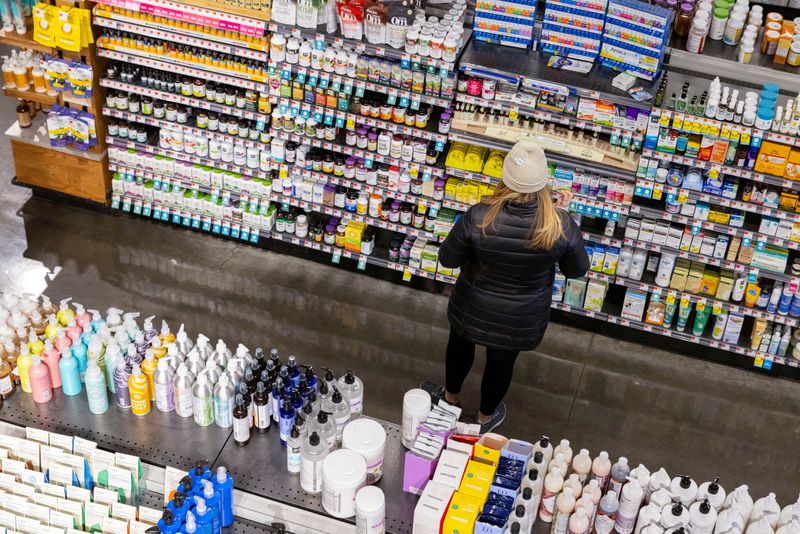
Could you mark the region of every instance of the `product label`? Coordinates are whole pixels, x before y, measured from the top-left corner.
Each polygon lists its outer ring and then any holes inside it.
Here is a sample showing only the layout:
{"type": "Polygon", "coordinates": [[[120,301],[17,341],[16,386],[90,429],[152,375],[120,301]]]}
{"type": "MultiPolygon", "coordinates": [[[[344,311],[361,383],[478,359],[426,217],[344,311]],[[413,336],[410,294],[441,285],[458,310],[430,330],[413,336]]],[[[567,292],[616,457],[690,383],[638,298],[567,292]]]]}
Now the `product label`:
{"type": "Polygon", "coordinates": [[[0,378],[0,394],[5,395],[11,393],[13,390],[13,385],[11,381],[10,375],[0,378]]]}
{"type": "Polygon", "coordinates": [[[192,410],[193,412],[195,422],[201,426],[207,426],[214,422],[214,412],[213,403],[211,398],[193,398],[192,410]]]}
{"type": "Polygon", "coordinates": [[[615,491],[616,495],[621,495],[621,491],[623,484],[624,486],[624,481],[618,481],[611,479],[609,482],[608,491],[615,491]]]}
{"type": "Polygon", "coordinates": [[[601,513],[596,517],[595,524],[595,534],[610,534],[614,527],[615,523],[615,516],[609,516],[601,513]]]}
{"type": "Polygon", "coordinates": [[[301,470],[301,450],[300,446],[287,446],[287,468],[290,473],[299,473],[301,470]]]}
{"type": "Polygon", "coordinates": [[[175,409],[175,404],[174,387],[171,381],[166,383],[154,383],[155,402],[158,410],[164,412],[170,412],[175,409]]]}
{"type": "Polygon", "coordinates": [[[238,419],[240,418],[233,418],[233,433],[235,442],[243,443],[249,440],[250,436],[250,425],[247,418],[238,419]]]}
{"type": "Polygon", "coordinates": [[[224,398],[214,397],[214,415],[216,424],[223,428],[227,428],[236,423],[235,422],[232,415],[233,405],[233,397],[224,398]]]}
{"type": "Polygon", "coordinates": [[[190,389],[183,390],[179,388],[175,388],[174,394],[175,398],[175,410],[178,415],[182,417],[191,417],[193,410],[193,399],[190,389]]]}
{"type": "Polygon", "coordinates": [[[269,405],[264,404],[262,405],[255,405],[255,426],[259,429],[263,430],[269,428],[270,424],[271,416],[269,405]]]}
{"type": "Polygon", "coordinates": [[[539,517],[544,521],[552,521],[557,493],[544,489],[541,502],[539,517]]]}
{"type": "Polygon", "coordinates": [[[358,396],[350,399],[351,409],[352,418],[356,418],[360,416],[363,410],[363,394],[358,396]]]}
{"type": "Polygon", "coordinates": [[[304,459],[301,462],[300,480],[302,489],[309,493],[315,494],[321,492],[322,482],[322,470],[323,462],[322,460],[314,461],[308,461],[304,459]]]}
{"type": "MultiPolygon", "coordinates": [[[[605,493],[610,478],[610,474],[606,474],[605,476],[600,476],[592,473],[591,480],[596,480],[601,490],[605,493]]],[[[622,262],[622,256],[619,261],[622,262]]],[[[619,274],[619,268],[616,273],[619,274]]]]}
{"type": "Polygon", "coordinates": [[[570,513],[566,513],[559,511],[557,511],[554,516],[553,527],[551,534],[567,534],[570,513]]]}

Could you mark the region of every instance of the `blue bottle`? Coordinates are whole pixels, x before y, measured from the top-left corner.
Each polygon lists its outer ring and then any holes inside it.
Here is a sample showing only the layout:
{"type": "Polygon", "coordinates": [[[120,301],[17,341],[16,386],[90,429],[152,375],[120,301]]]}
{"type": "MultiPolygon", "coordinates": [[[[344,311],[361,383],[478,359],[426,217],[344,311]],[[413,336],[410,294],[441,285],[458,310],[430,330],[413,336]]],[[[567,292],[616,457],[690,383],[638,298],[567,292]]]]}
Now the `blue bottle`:
{"type": "Polygon", "coordinates": [[[90,324],[91,331],[94,333],[98,333],[101,326],[107,324],[105,320],[102,319],[102,316],[98,310],[86,310],[93,314],[92,315],[93,319],[90,324]]]}
{"type": "Polygon", "coordinates": [[[191,496],[195,495],[194,486],[191,478],[188,474],[182,478],[178,486],[177,491],[186,494],[187,496],[191,496]]]}
{"type": "Polygon", "coordinates": [[[78,362],[69,349],[64,349],[61,354],[61,358],[59,362],[59,370],[62,382],[62,390],[65,395],[72,396],[78,395],[81,392],[82,388],[78,364],[78,362]]]}
{"type": "Polygon", "coordinates": [[[191,468],[189,472],[195,491],[196,492],[202,488],[201,481],[202,479],[211,480],[211,473],[209,468],[207,465],[203,465],[201,462],[197,462],[194,467],[191,468]]]}
{"type": "Polygon", "coordinates": [[[279,425],[281,445],[286,446],[292,427],[294,423],[295,411],[294,407],[290,398],[285,397],[280,410],[280,414],[279,425]]]}
{"type": "Polygon", "coordinates": [[[778,304],[778,313],[782,315],[787,315],[789,312],[792,300],[793,294],[792,290],[789,284],[785,284],[778,304]]]}
{"type": "Polygon", "coordinates": [[[800,293],[796,293],[793,297],[790,305],[789,314],[792,317],[796,318],[800,317],[800,293]]]}
{"type": "Polygon", "coordinates": [[[188,512],[186,517],[186,521],[181,531],[182,534],[195,534],[197,531],[197,527],[195,518],[192,512],[188,512]]]}
{"type": "Polygon", "coordinates": [[[220,505],[220,509],[221,527],[229,527],[233,522],[233,499],[232,495],[233,487],[233,479],[227,472],[226,467],[220,466],[212,480],[214,488],[219,493],[220,505]]]}
{"type": "Polygon", "coordinates": [[[167,510],[172,511],[175,519],[179,526],[181,525],[190,509],[192,504],[190,500],[192,498],[181,492],[176,492],[172,500],[167,505],[167,510]]]}
{"type": "Polygon", "coordinates": [[[82,383],[85,378],[86,369],[88,364],[87,355],[88,350],[86,345],[81,342],[73,343],[71,350],[73,356],[77,361],[80,379],[82,383]]]}
{"type": "Polygon", "coordinates": [[[180,531],[181,523],[176,519],[172,510],[168,509],[163,512],[162,517],[157,524],[159,531],[164,534],[175,534],[180,531]]]}
{"type": "Polygon", "coordinates": [[[219,492],[215,490],[211,481],[207,480],[202,480],[203,490],[201,495],[205,501],[207,506],[212,510],[213,514],[212,529],[214,534],[221,534],[221,522],[220,499],[219,492]]]}
{"type": "Polygon", "coordinates": [[[194,514],[196,518],[197,528],[197,534],[213,534],[213,511],[209,508],[204,499],[196,495],[194,498],[195,503],[194,514]]]}
{"type": "Polygon", "coordinates": [[[289,356],[287,363],[289,374],[290,379],[294,387],[298,387],[300,382],[300,369],[296,360],[295,356],[289,356]]]}

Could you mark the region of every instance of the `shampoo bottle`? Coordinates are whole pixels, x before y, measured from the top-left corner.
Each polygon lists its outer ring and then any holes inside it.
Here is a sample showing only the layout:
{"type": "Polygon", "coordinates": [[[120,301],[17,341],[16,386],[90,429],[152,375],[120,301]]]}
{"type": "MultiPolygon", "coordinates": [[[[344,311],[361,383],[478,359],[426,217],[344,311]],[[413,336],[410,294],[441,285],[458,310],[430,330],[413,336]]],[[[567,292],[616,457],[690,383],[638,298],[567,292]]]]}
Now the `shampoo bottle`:
{"type": "Polygon", "coordinates": [[[78,369],[80,374],[80,378],[82,382],[85,380],[85,374],[88,364],[87,347],[80,342],[72,344],[70,350],[73,356],[76,360],[78,365],[78,369]]]}
{"type": "Polygon", "coordinates": [[[591,479],[597,481],[602,492],[606,491],[610,477],[611,465],[609,458],[609,454],[605,451],[601,451],[597,457],[592,461],[591,479]]]}
{"type": "Polygon", "coordinates": [[[32,393],[29,375],[29,371],[32,364],[32,356],[27,344],[22,344],[20,347],[20,353],[18,357],[16,366],[22,390],[27,393],[32,393]]]}
{"type": "Polygon", "coordinates": [[[555,503],[557,495],[561,492],[564,481],[561,471],[558,467],[554,467],[550,473],[548,473],[544,480],[544,487],[539,512],[539,518],[543,521],[548,523],[552,522],[555,509],[555,503]]]}
{"type": "Polygon", "coordinates": [[[688,507],[696,500],[698,489],[696,482],[688,476],[683,475],[673,478],[670,485],[670,491],[674,498],[678,498],[684,507],[688,507]]]}
{"type": "Polygon", "coordinates": [[[65,395],[72,396],[78,395],[81,391],[82,387],[80,377],[77,360],[72,355],[70,349],[64,349],[61,354],[61,358],[59,362],[59,371],[61,376],[62,386],[62,390],[65,395]]]}
{"type": "Polygon", "coordinates": [[[622,491],[619,510],[617,514],[615,525],[615,531],[619,534],[630,534],[633,532],[640,507],[643,499],[644,493],[642,486],[637,478],[629,477],[628,483],[622,487],[622,491]]]}
{"type": "Polygon", "coordinates": [[[205,376],[201,375],[197,379],[192,388],[193,414],[195,423],[200,426],[210,426],[214,421],[213,391],[212,387],[205,376]]]}
{"type": "Polygon", "coordinates": [[[196,517],[197,527],[198,534],[213,534],[213,513],[202,497],[194,496],[195,507],[194,508],[194,513],[196,517]]]}
{"type": "Polygon", "coordinates": [[[61,388],[61,378],[59,368],[59,363],[61,356],[59,352],[55,348],[50,340],[46,340],[44,350],[41,356],[42,361],[46,364],[50,373],[51,380],[53,388],[61,388]]]}
{"type": "Polygon", "coordinates": [[[617,514],[619,509],[619,502],[615,493],[612,489],[600,500],[594,524],[594,534],[610,534],[614,528],[617,514]]]}
{"type": "Polygon", "coordinates": [[[175,403],[173,379],[173,373],[167,358],[163,358],[158,361],[153,380],[155,403],[157,409],[162,412],[172,412],[175,408],[175,403]]]}
{"type": "Polygon", "coordinates": [[[287,470],[291,475],[300,474],[301,470],[302,456],[301,450],[302,446],[302,440],[300,432],[296,424],[292,429],[287,444],[287,470]]]}
{"type": "Polygon", "coordinates": [[[713,534],[714,527],[717,519],[717,512],[707,499],[695,502],[691,507],[689,513],[689,529],[692,534],[713,534]]]}
{"type": "Polygon", "coordinates": [[[215,490],[219,493],[221,526],[228,527],[233,523],[233,499],[232,495],[233,487],[233,479],[227,472],[225,467],[220,466],[212,480],[215,490]]]}
{"type": "MultiPolygon", "coordinates": [[[[572,449],[570,445],[570,441],[566,439],[562,439],[559,444],[554,449],[553,455],[560,453],[563,455],[563,460],[567,465],[572,461],[573,453],[572,449]]],[[[561,473],[566,473],[567,471],[565,468],[561,473]]]]}
{"type": "MultiPolygon", "coordinates": [[[[117,406],[124,409],[131,409],[131,399],[129,385],[129,380],[131,376],[126,360],[121,354],[117,354],[114,366],[114,373],[112,378],[114,383],[114,397],[117,406]]],[[[109,360],[111,356],[109,353],[109,360]]]]}
{"type": "Polygon", "coordinates": [[[703,500],[707,499],[713,508],[717,511],[721,510],[721,509],[726,497],[726,492],[719,483],[719,478],[715,478],[713,481],[705,482],[699,486],[697,498],[699,500],[703,500]]]}
{"type": "Polygon", "coordinates": [[[190,374],[185,364],[181,363],[177,370],[173,381],[175,400],[175,408],[176,414],[182,417],[192,417],[193,413],[193,405],[192,388],[194,384],[194,376],[190,374]]]}
{"type": "Polygon", "coordinates": [[[151,402],[155,400],[154,376],[157,366],[157,362],[152,351],[149,349],[146,350],[145,358],[141,365],[141,369],[144,375],[147,379],[151,402]]]}
{"type": "Polygon", "coordinates": [[[554,515],[551,528],[551,534],[567,534],[569,519],[575,508],[576,500],[572,488],[566,486],[556,499],[554,515]]]}
{"type": "Polygon", "coordinates": [[[221,375],[214,389],[214,413],[216,425],[222,428],[229,428],[234,425],[234,403],[235,399],[234,388],[230,383],[228,375],[221,375]]]}
{"type": "Polygon", "coordinates": [[[585,534],[589,528],[589,519],[585,510],[583,509],[577,509],[575,513],[570,517],[568,525],[568,534],[585,534]]]}
{"type": "Polygon", "coordinates": [[[345,375],[339,378],[338,383],[339,389],[344,397],[349,403],[351,410],[350,419],[356,419],[362,415],[363,407],[363,401],[364,387],[361,379],[354,375],[349,369],[345,375]]]}
{"type": "Polygon", "coordinates": [[[220,534],[221,530],[221,501],[219,492],[215,490],[212,481],[205,479],[201,479],[202,491],[201,495],[212,512],[212,529],[214,534],[220,534]]]}
{"type": "MultiPolygon", "coordinates": [[[[542,465],[547,466],[552,458],[553,454],[553,448],[551,443],[549,437],[543,435],[534,445],[533,451],[534,457],[537,452],[542,452],[542,465]]],[[[539,472],[544,474],[544,470],[540,469],[539,472]]]]}
{"type": "Polygon", "coordinates": [[[52,398],[52,385],[48,368],[41,360],[40,356],[34,355],[32,358],[32,363],[29,370],[29,379],[33,400],[38,403],[44,403],[49,402],[52,398]]]}
{"type": "Polygon", "coordinates": [[[581,449],[578,454],[573,458],[572,465],[572,469],[573,473],[578,475],[578,479],[582,485],[585,485],[591,472],[592,460],[587,449],[581,449]]]}
{"type": "Polygon", "coordinates": [[[128,382],[131,405],[131,410],[134,415],[142,416],[148,414],[151,409],[151,398],[149,382],[142,372],[138,364],[133,366],[132,373],[128,382]]]}
{"type": "MultiPolygon", "coordinates": [[[[622,486],[624,485],[630,473],[630,467],[628,463],[628,459],[625,457],[620,457],[616,463],[611,467],[611,478],[609,482],[609,489],[615,491],[616,494],[621,495],[622,486]]],[[[621,507],[622,509],[622,502],[621,507]]]]}
{"type": "Polygon", "coordinates": [[[329,452],[328,446],[315,431],[312,431],[301,447],[301,462],[300,483],[303,490],[310,494],[319,494],[322,490],[322,471],[323,463],[329,452]]]}

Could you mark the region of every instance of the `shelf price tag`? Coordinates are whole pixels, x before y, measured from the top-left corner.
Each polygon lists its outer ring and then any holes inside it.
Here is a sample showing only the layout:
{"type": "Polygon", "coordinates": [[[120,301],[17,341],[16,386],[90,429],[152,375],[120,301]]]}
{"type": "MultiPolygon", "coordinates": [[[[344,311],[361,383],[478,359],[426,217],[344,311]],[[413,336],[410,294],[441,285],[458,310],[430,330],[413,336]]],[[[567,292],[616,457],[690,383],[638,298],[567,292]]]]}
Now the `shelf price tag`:
{"type": "Polygon", "coordinates": [[[335,248],[332,253],[331,262],[335,264],[339,264],[340,263],[341,255],[341,250],[337,248],[335,248]]]}
{"type": "Polygon", "coordinates": [[[325,35],[323,34],[317,33],[315,37],[314,46],[315,50],[324,50],[325,44],[325,35]]]}
{"type": "Polygon", "coordinates": [[[357,269],[361,270],[365,270],[366,265],[367,261],[367,256],[365,255],[360,255],[358,261],[357,269]]]}
{"type": "Polygon", "coordinates": [[[758,354],[754,359],[754,366],[760,368],[764,367],[764,359],[762,355],[758,354]]]}
{"type": "Polygon", "coordinates": [[[712,165],[708,172],[710,178],[713,179],[717,179],[719,176],[721,172],[721,167],[718,165],[712,165]]]}
{"type": "Polygon", "coordinates": [[[121,197],[119,193],[113,193],[112,196],[112,209],[120,209],[120,205],[121,197]]]}
{"type": "Polygon", "coordinates": [[[202,218],[202,230],[208,232],[211,230],[211,217],[204,215],[202,218]]]}
{"type": "Polygon", "coordinates": [[[191,216],[191,224],[192,228],[199,229],[201,228],[201,219],[199,214],[193,212],[191,216]]]}
{"type": "Polygon", "coordinates": [[[759,271],[757,268],[751,268],[749,272],[748,271],[748,275],[747,279],[749,283],[756,283],[758,279],[759,271]]]}
{"type": "Polygon", "coordinates": [[[250,236],[250,230],[248,226],[242,226],[240,233],[240,239],[244,241],[248,241],[250,236]]]}
{"type": "Polygon", "coordinates": [[[221,232],[221,222],[217,219],[212,219],[212,233],[220,234],[221,232]]]}
{"type": "Polygon", "coordinates": [[[239,238],[240,234],[240,230],[241,228],[239,223],[232,223],[230,226],[230,236],[233,238],[239,238]]]}
{"type": "Polygon", "coordinates": [[[411,282],[410,281],[412,277],[412,272],[410,268],[411,267],[406,267],[403,272],[403,276],[402,277],[403,281],[407,282],[411,282]]]}
{"type": "Polygon", "coordinates": [[[411,109],[414,110],[419,110],[421,100],[419,96],[412,96],[411,99],[411,109]]]}
{"type": "Polygon", "coordinates": [[[764,251],[766,247],[766,242],[763,240],[759,239],[756,243],[756,250],[760,251],[764,251]]]}
{"type": "Polygon", "coordinates": [[[363,97],[365,89],[365,82],[361,81],[360,81],[356,83],[356,96],[360,98],[361,97],[363,97]]]}
{"type": "Polygon", "coordinates": [[[230,236],[231,232],[231,225],[230,221],[224,220],[223,220],[221,224],[222,229],[221,230],[221,234],[224,236],[230,236]]]}
{"type": "Polygon", "coordinates": [[[389,89],[388,94],[387,103],[392,106],[396,105],[397,99],[397,90],[393,89],[389,89]]]}
{"type": "Polygon", "coordinates": [[[258,243],[259,241],[260,236],[260,232],[258,228],[253,227],[252,229],[251,227],[250,238],[250,242],[253,243],[258,243]]]}
{"type": "Polygon", "coordinates": [[[408,100],[407,96],[401,96],[399,102],[399,107],[406,108],[409,106],[409,98],[408,100]]]}

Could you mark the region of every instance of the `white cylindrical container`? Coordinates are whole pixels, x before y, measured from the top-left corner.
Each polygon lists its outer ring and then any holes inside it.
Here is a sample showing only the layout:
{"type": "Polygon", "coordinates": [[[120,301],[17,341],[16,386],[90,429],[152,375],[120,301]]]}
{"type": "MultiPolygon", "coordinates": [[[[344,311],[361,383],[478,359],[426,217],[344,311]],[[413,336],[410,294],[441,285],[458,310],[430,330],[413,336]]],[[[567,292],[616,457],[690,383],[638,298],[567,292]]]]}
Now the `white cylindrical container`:
{"type": "Polygon", "coordinates": [[[367,465],[363,456],[354,450],[341,449],[332,452],[327,456],[323,464],[322,504],[326,512],[337,518],[348,518],[355,516],[355,500],[356,492],[366,484],[366,477],[367,465]]]}
{"type": "Polygon", "coordinates": [[[402,444],[408,449],[412,448],[418,432],[417,428],[429,415],[431,408],[431,399],[430,394],[421,389],[413,389],[405,392],[403,403],[402,428],[402,444]]]}
{"type": "Polygon", "coordinates": [[[384,534],[385,530],[385,498],[382,490],[373,486],[367,486],[359,490],[356,495],[355,505],[356,511],[356,532],[359,534],[384,534]]]}
{"type": "Polygon", "coordinates": [[[382,425],[372,419],[360,418],[348,423],[343,430],[342,448],[353,450],[360,453],[365,459],[367,467],[367,474],[366,483],[371,485],[379,481],[382,475],[386,437],[386,432],[382,425]]]}

